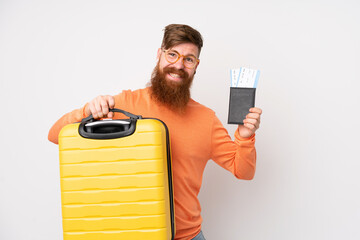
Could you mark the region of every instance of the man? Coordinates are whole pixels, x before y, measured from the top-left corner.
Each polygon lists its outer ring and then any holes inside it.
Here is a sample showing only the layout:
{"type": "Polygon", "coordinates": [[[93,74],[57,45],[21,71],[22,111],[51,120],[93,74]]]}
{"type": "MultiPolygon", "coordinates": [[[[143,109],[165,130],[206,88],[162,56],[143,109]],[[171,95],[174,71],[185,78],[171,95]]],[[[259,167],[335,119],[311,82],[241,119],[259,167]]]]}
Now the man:
{"type": "Polygon", "coordinates": [[[255,131],[259,128],[261,109],[257,108],[252,108],[244,121],[244,125],[240,125],[235,133],[235,141],[232,141],[226,130],[213,111],[198,103],[190,97],[190,88],[199,63],[199,57],[203,42],[199,32],[187,25],[172,24],[165,27],[163,42],[157,53],[158,62],[152,74],[151,81],[147,88],[134,91],[125,91],[115,96],[98,96],[83,107],[66,114],[56,122],[49,132],[49,140],[57,144],[58,134],[63,126],[70,123],[77,122],[91,114],[94,118],[115,117],[113,112],[109,112],[109,108],[119,108],[146,117],[153,117],[164,121],[169,128],[171,141],[175,211],[176,233],[175,239],[180,240],[194,239],[199,240],[205,239],[201,231],[202,218],[200,214],[201,208],[197,196],[201,186],[203,172],[207,161],[211,159],[221,166],[234,174],[237,178],[250,180],[254,177],[256,160],[255,141],[255,131]]]}

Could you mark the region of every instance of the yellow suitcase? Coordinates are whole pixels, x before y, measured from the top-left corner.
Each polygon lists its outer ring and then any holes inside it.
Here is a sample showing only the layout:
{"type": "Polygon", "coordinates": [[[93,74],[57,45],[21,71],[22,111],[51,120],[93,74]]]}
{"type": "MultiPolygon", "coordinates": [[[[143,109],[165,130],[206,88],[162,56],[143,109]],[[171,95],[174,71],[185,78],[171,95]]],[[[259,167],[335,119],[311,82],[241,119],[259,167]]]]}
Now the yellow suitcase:
{"type": "Polygon", "coordinates": [[[164,123],[156,119],[145,119],[119,109],[111,109],[115,112],[120,112],[131,118],[122,120],[106,120],[96,121],[90,116],[79,123],[69,124],[62,129],[59,135],[59,148],[63,228],[63,240],[165,240],[174,239],[175,231],[170,149],[168,130],[164,123]]]}

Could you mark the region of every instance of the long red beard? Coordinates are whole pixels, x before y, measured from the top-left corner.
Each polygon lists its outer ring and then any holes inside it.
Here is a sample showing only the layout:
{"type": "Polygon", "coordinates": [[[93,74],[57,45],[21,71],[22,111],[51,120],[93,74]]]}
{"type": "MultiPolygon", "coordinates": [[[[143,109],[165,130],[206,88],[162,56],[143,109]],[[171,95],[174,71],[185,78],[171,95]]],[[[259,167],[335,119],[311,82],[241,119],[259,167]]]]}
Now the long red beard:
{"type": "Polygon", "coordinates": [[[152,74],[151,83],[150,81],[151,89],[151,96],[161,103],[167,106],[172,110],[180,113],[184,113],[187,105],[190,99],[190,89],[193,79],[194,75],[190,77],[188,73],[182,69],[178,69],[171,67],[165,67],[162,72],[158,63],[154,69],[152,74]],[[183,79],[179,82],[167,81],[165,77],[169,73],[175,73],[179,75],[183,79]]]}

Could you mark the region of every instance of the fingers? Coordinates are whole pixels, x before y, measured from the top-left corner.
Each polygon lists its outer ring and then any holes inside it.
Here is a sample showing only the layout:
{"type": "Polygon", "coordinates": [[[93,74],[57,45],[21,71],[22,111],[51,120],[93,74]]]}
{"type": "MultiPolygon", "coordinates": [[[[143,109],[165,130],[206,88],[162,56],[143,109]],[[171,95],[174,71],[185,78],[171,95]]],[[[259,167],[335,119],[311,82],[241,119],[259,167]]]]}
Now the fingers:
{"type": "MultiPolygon", "coordinates": [[[[107,96],[107,100],[109,108],[112,109],[115,107],[115,102],[114,97],[110,96],[107,96]]],[[[109,112],[108,110],[107,117],[109,118],[113,118],[114,114],[113,112],[109,112]]]]}
{"type": "Polygon", "coordinates": [[[260,121],[256,119],[247,118],[243,120],[244,126],[248,128],[249,129],[253,130],[257,130],[259,128],[260,122],[260,121]]]}
{"type": "Polygon", "coordinates": [[[108,96],[110,95],[107,96],[109,107],[110,109],[114,108],[115,104],[115,101],[113,96],[108,96]]]}
{"type": "Polygon", "coordinates": [[[247,115],[245,119],[243,120],[244,126],[253,131],[256,131],[260,126],[260,119],[262,112],[263,111],[259,108],[253,108],[249,109],[250,113],[248,114],[247,115]]]}
{"type": "Polygon", "coordinates": [[[257,113],[261,115],[262,113],[262,109],[254,107],[255,108],[251,108],[248,110],[252,113],[257,113]]]}
{"type": "Polygon", "coordinates": [[[246,118],[257,119],[261,120],[260,119],[260,114],[256,113],[250,113],[246,115],[246,118]]]}
{"type": "Polygon", "coordinates": [[[114,113],[113,112],[109,112],[107,116],[109,118],[113,118],[114,117],[114,113]]]}
{"type": "Polygon", "coordinates": [[[255,124],[246,123],[244,119],[244,126],[253,132],[251,133],[253,133],[259,128],[254,125],[255,124]]]}
{"type": "Polygon", "coordinates": [[[113,112],[109,112],[109,109],[114,108],[115,104],[114,98],[111,96],[107,95],[105,96],[99,96],[89,102],[88,107],[90,111],[90,112],[94,118],[95,119],[106,117],[106,116],[112,118],[113,116],[113,112]]]}

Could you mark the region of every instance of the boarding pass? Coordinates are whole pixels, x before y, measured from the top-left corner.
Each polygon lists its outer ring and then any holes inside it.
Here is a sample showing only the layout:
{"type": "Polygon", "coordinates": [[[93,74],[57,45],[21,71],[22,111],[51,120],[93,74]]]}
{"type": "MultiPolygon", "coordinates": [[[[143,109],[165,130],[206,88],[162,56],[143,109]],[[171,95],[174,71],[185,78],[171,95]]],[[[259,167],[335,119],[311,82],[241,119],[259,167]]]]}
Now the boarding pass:
{"type": "Polygon", "coordinates": [[[240,67],[242,68],[236,69],[232,69],[230,70],[231,82],[231,87],[246,88],[256,88],[259,80],[260,72],[259,70],[249,69],[251,68],[240,67]]]}

